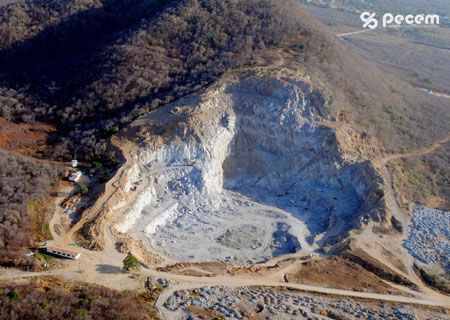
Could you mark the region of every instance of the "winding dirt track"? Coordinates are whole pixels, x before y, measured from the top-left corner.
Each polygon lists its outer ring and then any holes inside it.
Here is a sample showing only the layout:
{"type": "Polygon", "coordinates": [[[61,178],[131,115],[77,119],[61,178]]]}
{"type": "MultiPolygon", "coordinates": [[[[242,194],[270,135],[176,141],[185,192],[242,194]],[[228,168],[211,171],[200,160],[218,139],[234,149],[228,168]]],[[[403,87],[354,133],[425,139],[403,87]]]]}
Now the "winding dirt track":
{"type": "Polygon", "coordinates": [[[402,217],[402,222],[405,227],[407,224],[406,218],[404,214],[402,214],[397,202],[395,198],[395,194],[392,185],[392,180],[391,176],[386,167],[387,163],[394,160],[413,157],[420,157],[432,153],[444,144],[450,141],[450,134],[435,142],[431,145],[427,147],[423,147],[419,148],[407,153],[389,154],[382,158],[374,160],[374,165],[379,171],[383,177],[385,181],[387,190],[387,200],[391,205],[393,209],[397,214],[397,216],[402,217]]]}
{"type": "MultiPolygon", "coordinates": [[[[405,211],[401,209],[397,201],[391,174],[386,166],[390,161],[407,158],[416,157],[420,157],[431,153],[435,151],[444,144],[450,141],[450,134],[447,135],[434,142],[430,146],[418,148],[410,152],[406,153],[389,154],[377,159],[373,159],[373,164],[383,178],[385,187],[385,200],[391,209],[394,216],[400,219],[403,229],[402,236],[398,239],[392,241],[397,243],[396,245],[401,247],[408,234],[409,217],[405,211]]],[[[406,273],[398,268],[389,261],[382,261],[393,270],[409,279],[413,282],[419,285],[422,290],[427,292],[432,295],[435,295],[429,288],[422,284],[418,276],[415,272],[412,267],[407,268],[406,273]]],[[[399,259],[405,266],[412,266],[413,260],[405,251],[405,255],[398,256],[399,259]]],[[[365,235],[366,239],[376,243],[378,237],[377,237],[372,233],[365,235]]],[[[368,254],[373,256],[377,260],[381,260],[377,253],[373,254],[370,250],[365,250],[368,254]]]]}
{"type": "Polygon", "coordinates": [[[387,191],[385,195],[388,203],[390,203],[392,210],[394,210],[397,216],[401,218],[403,226],[407,226],[408,224],[407,217],[403,214],[398,205],[393,188],[392,183],[392,178],[386,166],[389,162],[394,160],[407,158],[414,157],[420,157],[432,153],[444,144],[450,141],[450,134],[449,134],[435,142],[431,145],[427,147],[423,147],[419,148],[407,153],[390,154],[380,159],[374,160],[374,164],[381,174],[385,182],[386,187],[386,191],[387,191]]]}
{"type": "MultiPolygon", "coordinates": [[[[363,292],[345,290],[285,282],[282,275],[290,271],[291,265],[289,265],[274,274],[266,276],[223,276],[201,277],[175,274],[167,272],[163,272],[152,269],[143,268],[142,273],[147,276],[160,277],[170,280],[173,284],[162,292],[156,304],[161,306],[166,299],[174,292],[178,290],[199,288],[203,286],[224,286],[232,288],[246,286],[283,287],[308,292],[367,299],[379,301],[384,301],[431,306],[438,306],[450,308],[450,302],[448,298],[443,296],[442,299],[428,299],[418,294],[419,298],[363,292]]],[[[76,263],[63,268],[55,270],[40,272],[26,272],[13,269],[7,269],[0,278],[3,280],[9,280],[41,276],[60,276],[83,279],[83,274],[91,270],[83,271],[85,266],[80,266],[82,272],[78,272],[78,267],[76,263]]],[[[90,258],[93,263],[96,259],[91,253],[90,258]]],[[[114,282],[114,275],[109,275],[111,282],[114,282]]],[[[104,253],[99,252],[94,255],[100,256],[104,253]]],[[[107,286],[107,283],[98,283],[107,286]]]]}
{"type": "MultiPolygon", "coordinates": [[[[126,163],[127,163],[129,159],[125,159],[125,162],[119,169],[112,179],[106,183],[105,188],[100,197],[95,203],[92,207],[87,210],[87,214],[83,214],[83,217],[69,230],[65,236],[65,242],[70,242],[76,232],[80,230],[84,225],[87,222],[97,214],[104,209],[108,202],[118,189],[119,187],[117,182],[121,179],[127,167],[126,163]]],[[[124,149],[128,148],[127,144],[121,141],[115,140],[114,144],[124,149]]]]}
{"type": "Polygon", "coordinates": [[[381,161],[384,165],[393,160],[412,157],[420,157],[431,153],[435,151],[444,144],[450,141],[450,134],[435,142],[431,145],[427,147],[422,147],[414,150],[414,151],[406,153],[394,154],[388,155],[382,159],[381,160],[381,161]]]}

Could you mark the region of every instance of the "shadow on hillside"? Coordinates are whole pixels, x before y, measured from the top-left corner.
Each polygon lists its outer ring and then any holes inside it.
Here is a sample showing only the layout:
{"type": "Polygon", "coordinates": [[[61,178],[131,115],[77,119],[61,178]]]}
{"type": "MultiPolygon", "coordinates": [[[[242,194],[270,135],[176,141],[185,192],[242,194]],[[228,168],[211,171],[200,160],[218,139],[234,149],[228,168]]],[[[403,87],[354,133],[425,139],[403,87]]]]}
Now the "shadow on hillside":
{"type": "Polygon", "coordinates": [[[1,82],[6,86],[11,87],[27,88],[28,93],[39,97],[45,102],[51,104],[58,103],[65,104],[69,102],[78,88],[84,88],[96,80],[101,78],[110,71],[105,65],[105,55],[113,44],[127,39],[132,33],[151,20],[159,13],[161,9],[173,2],[172,0],[156,0],[152,1],[134,0],[126,1],[103,1],[102,8],[90,8],[63,19],[55,25],[49,26],[35,36],[17,44],[0,53],[1,82]]]}
{"type": "MultiPolygon", "coordinates": [[[[374,212],[382,203],[381,178],[369,162],[347,163],[341,160],[341,153],[334,129],[324,126],[317,127],[311,130],[308,122],[296,122],[299,115],[307,119],[316,114],[325,114],[324,99],[318,99],[317,94],[305,87],[302,93],[305,100],[305,108],[298,107],[295,111],[286,111],[296,96],[292,93],[295,86],[290,87],[278,80],[260,78],[255,82],[250,78],[228,87],[225,92],[231,95],[233,110],[236,117],[234,138],[230,144],[228,156],[223,162],[224,188],[244,195],[255,202],[284,210],[305,224],[310,235],[304,239],[311,245],[316,242],[319,246],[337,243],[366,216],[374,212]],[[283,115],[283,123],[278,122],[283,115]],[[370,202],[366,199],[371,194],[370,202]]],[[[273,256],[298,251],[298,243],[285,226],[279,225],[273,237],[278,246],[273,256]]],[[[298,89],[304,84],[298,82],[298,89]]],[[[229,127],[226,121],[223,126],[229,127]]]]}

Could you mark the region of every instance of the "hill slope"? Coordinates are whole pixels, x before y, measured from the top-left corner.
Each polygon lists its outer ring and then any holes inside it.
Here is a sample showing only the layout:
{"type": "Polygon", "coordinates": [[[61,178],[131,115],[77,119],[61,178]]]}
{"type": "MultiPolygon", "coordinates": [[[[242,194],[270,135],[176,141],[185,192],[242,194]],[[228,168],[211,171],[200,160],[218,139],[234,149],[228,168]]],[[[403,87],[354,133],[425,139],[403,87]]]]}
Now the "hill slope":
{"type": "Polygon", "coordinates": [[[1,9],[0,14],[2,42],[0,60],[2,71],[0,81],[3,99],[1,115],[23,121],[42,120],[58,124],[65,138],[58,142],[60,147],[52,152],[55,156],[66,157],[76,152],[79,157],[99,158],[104,156],[105,148],[104,139],[137,116],[209,84],[228,69],[253,64],[255,50],[269,46],[279,46],[291,32],[299,31],[295,21],[278,14],[281,9],[274,1],[247,1],[243,2],[201,1],[84,1],[58,0],[50,5],[45,1],[12,4],[1,9]],[[74,144],[72,140],[79,140],[81,144],[74,144]]]}
{"type": "MultiPolygon", "coordinates": [[[[400,146],[427,143],[427,137],[441,134],[443,125],[448,117],[441,103],[432,100],[380,72],[342,48],[335,40],[323,35],[319,27],[308,19],[294,1],[255,0],[242,2],[204,1],[191,0],[187,1],[88,1],[60,0],[49,5],[46,1],[33,1],[11,4],[0,9],[0,33],[2,37],[0,64],[1,115],[21,121],[41,120],[58,124],[62,135],[50,153],[53,157],[71,157],[75,154],[90,159],[105,157],[106,148],[105,139],[139,115],[210,84],[227,70],[259,63],[262,50],[282,48],[294,51],[297,57],[295,62],[325,82],[334,100],[345,94],[345,99],[338,99],[340,109],[345,104],[345,114],[363,130],[381,137],[388,151],[398,149],[391,141],[400,146]],[[427,134],[417,130],[417,126],[426,128],[427,134]]],[[[272,63],[267,58],[262,63],[272,63]]]]}

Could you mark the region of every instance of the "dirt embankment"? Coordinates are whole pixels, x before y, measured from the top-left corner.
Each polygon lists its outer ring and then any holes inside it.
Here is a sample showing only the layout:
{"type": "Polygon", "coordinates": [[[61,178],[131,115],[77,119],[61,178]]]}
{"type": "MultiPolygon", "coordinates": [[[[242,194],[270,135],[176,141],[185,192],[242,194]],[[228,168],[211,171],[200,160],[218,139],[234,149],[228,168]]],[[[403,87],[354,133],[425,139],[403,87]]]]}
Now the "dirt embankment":
{"type": "Polygon", "coordinates": [[[344,252],[343,257],[367,270],[367,271],[372,273],[383,279],[402,285],[407,286],[413,289],[418,289],[417,285],[401,275],[400,275],[385,265],[376,260],[371,256],[360,250],[356,249],[345,253],[344,252]]]}
{"type": "Polygon", "coordinates": [[[314,260],[301,263],[298,268],[285,276],[289,282],[306,284],[311,285],[317,285],[354,291],[373,292],[387,294],[398,293],[398,291],[381,280],[377,276],[355,263],[341,257],[333,257],[329,259],[314,260]]]}

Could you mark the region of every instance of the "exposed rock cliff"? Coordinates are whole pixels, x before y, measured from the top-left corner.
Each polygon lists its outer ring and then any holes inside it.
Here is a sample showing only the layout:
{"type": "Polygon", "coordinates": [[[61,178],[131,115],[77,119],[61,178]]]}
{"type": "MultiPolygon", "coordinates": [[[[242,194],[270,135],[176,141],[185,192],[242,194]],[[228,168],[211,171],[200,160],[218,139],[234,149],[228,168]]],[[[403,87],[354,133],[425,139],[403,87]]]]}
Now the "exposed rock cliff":
{"type": "Polygon", "coordinates": [[[148,246],[175,259],[194,261],[229,260],[238,262],[261,261],[281,254],[313,250],[336,243],[365,219],[384,220],[381,180],[369,161],[358,160],[355,155],[344,153],[336,134],[335,123],[323,94],[306,79],[280,78],[269,76],[249,76],[238,79],[223,81],[201,95],[192,96],[176,103],[159,109],[136,121],[132,127],[135,139],[140,141],[129,166],[124,192],[132,195],[132,203],[121,204],[126,209],[120,223],[115,226],[116,230],[141,240],[148,246]]]}

